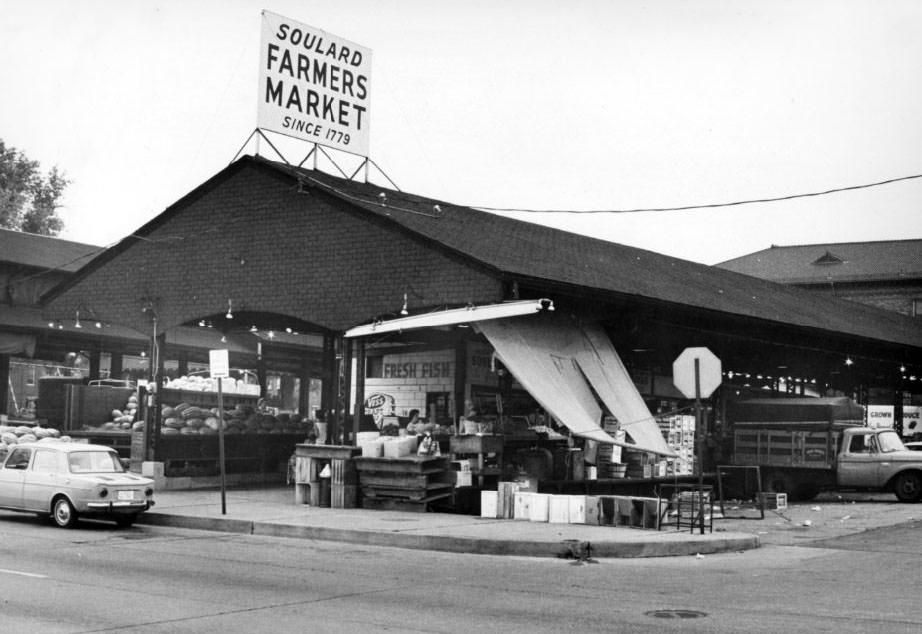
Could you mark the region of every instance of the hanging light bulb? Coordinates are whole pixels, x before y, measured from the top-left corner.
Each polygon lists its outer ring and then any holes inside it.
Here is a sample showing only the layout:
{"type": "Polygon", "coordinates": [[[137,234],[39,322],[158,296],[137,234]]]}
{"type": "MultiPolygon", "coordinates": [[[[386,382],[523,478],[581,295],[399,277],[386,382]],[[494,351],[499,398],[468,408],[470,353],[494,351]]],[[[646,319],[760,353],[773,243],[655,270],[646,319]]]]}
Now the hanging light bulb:
{"type": "Polygon", "coordinates": [[[79,314],[79,310],[77,310],[75,316],[75,320],[74,327],[79,329],[82,328],[82,324],[80,323],[79,314]]]}
{"type": "Polygon", "coordinates": [[[258,328],[254,325],[251,325],[249,332],[254,333],[258,332],[258,328]]]}
{"type": "Polygon", "coordinates": [[[55,327],[55,323],[53,320],[48,322],[48,326],[49,328],[53,328],[55,327]]]}
{"type": "Polygon", "coordinates": [[[853,365],[854,361],[849,357],[846,357],[845,361],[845,365],[848,366],[849,366],[853,365]]]}
{"type": "Polygon", "coordinates": [[[270,339],[274,339],[275,334],[273,330],[269,330],[268,334],[268,338],[270,339]]]}
{"type": "Polygon", "coordinates": [[[102,327],[102,323],[101,321],[97,321],[95,322],[95,326],[97,329],[101,329],[102,327]]]}
{"type": "Polygon", "coordinates": [[[407,293],[405,293],[404,292],[402,310],[401,308],[400,314],[405,316],[408,315],[408,310],[407,303],[408,299],[407,297],[407,293]]]}
{"type": "Polygon", "coordinates": [[[227,341],[227,339],[225,335],[222,335],[221,339],[220,340],[221,343],[226,343],[227,341]]]}
{"type": "Polygon", "coordinates": [[[232,300],[228,298],[228,307],[226,315],[225,314],[226,319],[230,320],[233,319],[232,306],[232,300]]]}

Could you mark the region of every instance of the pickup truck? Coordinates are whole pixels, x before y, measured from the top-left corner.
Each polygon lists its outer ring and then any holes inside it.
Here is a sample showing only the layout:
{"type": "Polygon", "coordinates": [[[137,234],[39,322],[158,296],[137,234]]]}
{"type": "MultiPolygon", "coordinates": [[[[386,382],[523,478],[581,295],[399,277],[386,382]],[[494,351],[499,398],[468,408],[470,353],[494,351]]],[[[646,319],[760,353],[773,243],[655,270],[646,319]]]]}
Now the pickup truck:
{"type": "Polygon", "coordinates": [[[908,450],[894,430],[866,427],[863,421],[863,408],[847,398],[779,398],[742,401],[727,406],[727,417],[731,424],[733,442],[732,464],[740,466],[759,466],[763,491],[786,492],[793,501],[811,499],[823,490],[892,491],[901,502],[919,502],[922,497],[922,453],[908,450]]]}

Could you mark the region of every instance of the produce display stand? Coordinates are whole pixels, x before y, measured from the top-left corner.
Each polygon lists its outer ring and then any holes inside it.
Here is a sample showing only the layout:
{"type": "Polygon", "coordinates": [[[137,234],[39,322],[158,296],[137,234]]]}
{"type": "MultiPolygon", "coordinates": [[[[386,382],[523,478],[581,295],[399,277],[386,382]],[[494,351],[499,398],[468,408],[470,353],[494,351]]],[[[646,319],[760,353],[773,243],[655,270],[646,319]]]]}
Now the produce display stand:
{"type": "MultiPolygon", "coordinates": [[[[180,403],[188,403],[195,406],[211,408],[217,406],[218,396],[217,392],[187,390],[171,388],[163,388],[160,393],[160,403],[168,405],[176,405],[180,403]]],[[[223,404],[226,409],[230,409],[239,404],[255,407],[259,400],[259,396],[246,394],[222,393],[223,404]]]]}
{"type": "MultiPolygon", "coordinates": [[[[224,439],[225,445],[225,466],[227,474],[278,474],[280,479],[285,476],[281,466],[286,464],[295,446],[304,436],[300,434],[281,434],[226,434],[224,439]]],[[[218,435],[205,436],[191,435],[181,435],[161,436],[158,461],[164,463],[164,477],[217,477],[220,471],[220,461],[218,435]]]]}

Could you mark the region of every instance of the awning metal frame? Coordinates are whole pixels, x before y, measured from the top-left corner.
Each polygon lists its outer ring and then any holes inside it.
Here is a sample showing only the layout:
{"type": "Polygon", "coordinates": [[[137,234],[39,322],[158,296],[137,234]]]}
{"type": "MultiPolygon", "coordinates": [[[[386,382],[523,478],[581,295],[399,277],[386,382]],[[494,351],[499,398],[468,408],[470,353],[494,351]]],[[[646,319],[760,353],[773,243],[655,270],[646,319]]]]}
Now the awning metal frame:
{"type": "Polygon", "coordinates": [[[476,306],[472,305],[462,308],[450,309],[417,315],[402,317],[386,321],[380,321],[354,327],[346,331],[344,337],[351,338],[417,329],[450,326],[485,320],[499,319],[554,311],[554,303],[551,299],[543,298],[536,300],[521,300],[476,306]]]}

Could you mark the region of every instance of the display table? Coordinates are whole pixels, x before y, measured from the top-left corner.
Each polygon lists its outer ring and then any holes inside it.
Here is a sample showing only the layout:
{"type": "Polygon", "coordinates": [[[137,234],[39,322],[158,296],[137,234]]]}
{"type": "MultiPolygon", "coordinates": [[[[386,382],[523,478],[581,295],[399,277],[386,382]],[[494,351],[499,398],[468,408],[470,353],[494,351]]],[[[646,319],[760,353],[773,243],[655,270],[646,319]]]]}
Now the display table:
{"type": "Polygon", "coordinates": [[[421,512],[427,512],[430,502],[452,496],[452,485],[448,480],[448,458],[437,456],[405,456],[384,458],[380,457],[360,457],[354,459],[363,497],[362,507],[386,510],[403,510],[421,512]]]}
{"type": "Polygon", "coordinates": [[[312,506],[330,506],[334,508],[353,508],[357,506],[357,478],[354,457],[361,455],[361,448],[353,446],[331,445],[295,444],[295,504],[308,503],[312,506]],[[328,464],[331,470],[330,487],[330,504],[322,504],[320,473],[328,464]]]}

